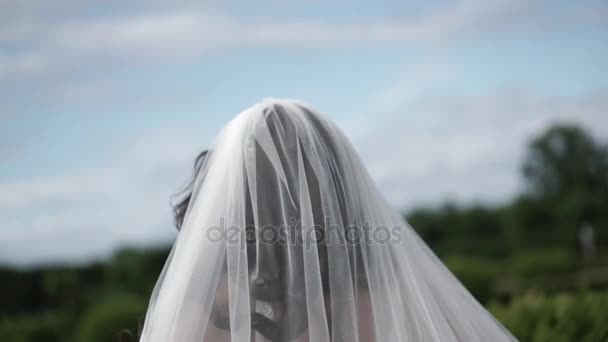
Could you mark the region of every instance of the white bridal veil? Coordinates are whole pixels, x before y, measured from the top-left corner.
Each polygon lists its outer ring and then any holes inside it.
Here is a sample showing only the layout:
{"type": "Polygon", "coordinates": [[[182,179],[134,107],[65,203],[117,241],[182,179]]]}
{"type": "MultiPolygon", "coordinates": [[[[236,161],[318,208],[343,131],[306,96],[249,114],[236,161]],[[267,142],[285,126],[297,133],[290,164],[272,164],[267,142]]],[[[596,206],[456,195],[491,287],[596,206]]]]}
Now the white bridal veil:
{"type": "Polygon", "coordinates": [[[152,295],[140,342],[309,341],[314,342],[458,341],[473,342],[515,341],[514,337],[483,308],[445,267],[396,211],[392,210],[374,185],[353,148],[339,129],[307,105],[291,100],[266,100],[240,113],[222,130],[205,159],[195,181],[191,200],[181,229],[152,295]]]}

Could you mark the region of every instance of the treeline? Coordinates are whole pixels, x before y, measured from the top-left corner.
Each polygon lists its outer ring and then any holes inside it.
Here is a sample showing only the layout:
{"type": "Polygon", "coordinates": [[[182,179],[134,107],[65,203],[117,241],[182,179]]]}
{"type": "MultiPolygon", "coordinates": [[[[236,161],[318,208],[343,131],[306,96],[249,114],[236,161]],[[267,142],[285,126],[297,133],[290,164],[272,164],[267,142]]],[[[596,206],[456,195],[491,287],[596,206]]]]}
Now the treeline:
{"type": "Polygon", "coordinates": [[[460,208],[455,205],[447,204],[438,209],[416,210],[407,216],[410,223],[473,294],[483,303],[522,341],[608,341],[608,232],[608,149],[577,126],[555,126],[531,142],[522,166],[522,174],[527,190],[511,202],[501,206],[460,208]]]}
{"type": "Polygon", "coordinates": [[[148,298],[169,252],[170,246],[142,249],[123,249],[106,262],[93,263],[85,266],[48,266],[43,268],[30,270],[0,269],[0,341],[26,342],[43,341],[81,341],[85,342],[106,341],[118,341],[120,336],[126,338],[131,333],[137,333],[140,324],[143,320],[148,298]]]}
{"type": "Polygon", "coordinates": [[[527,191],[504,206],[461,208],[448,204],[439,209],[416,210],[408,215],[409,222],[431,246],[434,250],[483,303],[492,299],[509,300],[515,296],[534,290],[550,293],[567,291],[608,289],[608,149],[595,141],[580,128],[572,126],[555,126],[531,142],[522,169],[527,191]]]}
{"type": "MultiPolygon", "coordinates": [[[[527,190],[510,203],[494,207],[461,207],[450,203],[437,208],[415,210],[406,215],[411,225],[480,301],[484,304],[522,341],[608,341],[608,210],[608,148],[577,126],[555,126],[531,141],[521,170],[527,190]]],[[[58,266],[27,270],[18,270],[8,267],[0,268],[0,341],[30,342],[77,341],[87,342],[129,340],[136,340],[131,334],[136,334],[143,319],[148,298],[169,251],[169,246],[142,250],[124,249],[107,261],[79,267],[58,266]]]]}

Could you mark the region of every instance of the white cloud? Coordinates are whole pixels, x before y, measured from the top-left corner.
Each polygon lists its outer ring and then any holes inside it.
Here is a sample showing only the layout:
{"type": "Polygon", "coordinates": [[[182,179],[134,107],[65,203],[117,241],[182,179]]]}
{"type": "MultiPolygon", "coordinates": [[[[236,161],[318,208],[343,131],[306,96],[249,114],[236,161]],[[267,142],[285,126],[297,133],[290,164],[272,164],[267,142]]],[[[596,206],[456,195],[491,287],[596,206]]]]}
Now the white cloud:
{"type": "Polygon", "coordinates": [[[373,117],[374,123],[360,126],[369,128],[350,135],[359,149],[372,175],[383,192],[396,207],[407,208],[426,204],[435,205],[447,199],[468,202],[501,203],[522,190],[519,166],[524,157],[527,141],[553,124],[559,122],[580,124],[605,143],[608,139],[608,89],[580,96],[556,97],[525,89],[505,88],[475,96],[423,96],[403,105],[397,112],[373,117]]]}
{"type": "Polygon", "coordinates": [[[241,47],[295,47],[302,48],[385,43],[402,44],[414,42],[435,42],[447,39],[469,38],[478,35],[486,35],[497,32],[511,32],[525,30],[565,29],[568,24],[581,24],[589,22],[587,12],[581,12],[575,16],[570,16],[550,10],[544,1],[490,1],[466,0],[444,5],[441,9],[419,16],[409,16],[393,20],[353,22],[329,22],[289,16],[279,18],[267,17],[247,18],[237,17],[213,7],[197,7],[187,6],[148,10],[142,8],[129,15],[116,15],[89,17],[79,16],[62,20],[51,20],[38,14],[33,17],[42,20],[42,24],[26,15],[24,20],[12,21],[0,30],[0,42],[18,43],[24,47],[9,55],[0,56],[0,78],[17,77],[22,74],[29,75],[33,73],[60,72],[73,69],[75,65],[85,63],[93,64],[110,59],[123,63],[164,63],[200,56],[209,49],[241,47]]]}
{"type": "Polygon", "coordinates": [[[28,52],[17,55],[0,55],[0,79],[5,78],[10,78],[11,76],[20,77],[25,77],[37,75],[46,72],[49,66],[45,63],[49,61],[44,57],[35,53],[28,52]]]}
{"type": "Polygon", "coordinates": [[[147,244],[169,240],[173,231],[169,199],[189,176],[193,160],[198,152],[195,141],[188,141],[196,135],[185,133],[188,129],[177,130],[165,127],[162,131],[150,131],[134,140],[112,160],[84,169],[38,179],[25,179],[21,181],[0,183],[0,259],[5,262],[26,263],[60,260],[84,261],[94,257],[106,256],[119,246],[126,244],[147,244]]]}
{"type": "MultiPolygon", "coordinates": [[[[419,96],[407,99],[401,110],[367,117],[356,130],[346,124],[342,126],[351,139],[380,189],[396,207],[405,208],[426,204],[435,205],[448,198],[461,201],[502,202],[520,190],[518,168],[528,139],[556,121],[573,121],[581,123],[605,142],[608,137],[608,89],[583,96],[555,97],[529,90],[510,88],[473,96],[419,96]]],[[[169,239],[171,234],[168,199],[189,175],[193,158],[199,152],[196,134],[189,134],[184,127],[165,128],[161,131],[152,131],[134,140],[127,146],[116,146],[126,151],[104,165],[50,178],[0,184],[0,260],[23,263],[50,260],[78,260],[106,255],[120,244],[129,243],[143,244],[169,239]],[[14,246],[29,246],[20,250],[14,246]]]]}
{"type": "MultiPolygon", "coordinates": [[[[84,103],[88,108],[120,103],[123,97],[133,98],[135,84],[121,83],[118,76],[110,72],[112,64],[158,64],[197,59],[211,49],[251,47],[287,47],[310,48],[355,45],[426,43],[433,44],[502,32],[528,32],[569,28],[587,21],[595,25],[606,25],[605,9],[557,12],[545,1],[460,1],[422,15],[405,17],[401,20],[356,22],[329,22],[287,16],[239,18],[214,6],[197,7],[188,1],[140,1],[121,16],[111,12],[103,16],[85,16],[87,2],[74,0],[51,6],[45,1],[0,1],[0,43],[13,48],[0,51],[0,75],[2,95],[0,114],[23,112],[30,105],[42,113],[41,103],[55,103],[44,96],[62,103],[84,103]],[[82,74],[98,72],[94,82],[82,74]]],[[[431,60],[399,71],[397,83],[380,91],[370,99],[373,115],[355,122],[344,122],[344,128],[358,148],[374,179],[395,206],[406,207],[427,203],[434,204],[448,197],[466,201],[481,200],[502,201],[519,190],[518,166],[528,138],[559,119],[581,122],[604,140],[608,137],[608,92],[564,97],[551,96],[528,89],[503,89],[478,95],[446,95],[428,90],[451,78],[452,66],[431,60]]],[[[77,171],[55,177],[0,184],[0,260],[24,262],[57,258],[70,259],[106,253],[121,242],[148,241],[165,237],[170,221],[168,198],[190,171],[197,143],[187,139],[198,135],[166,130],[141,137],[114,159],[97,168],[77,171]]],[[[141,100],[157,107],[159,98],[141,100]]]]}

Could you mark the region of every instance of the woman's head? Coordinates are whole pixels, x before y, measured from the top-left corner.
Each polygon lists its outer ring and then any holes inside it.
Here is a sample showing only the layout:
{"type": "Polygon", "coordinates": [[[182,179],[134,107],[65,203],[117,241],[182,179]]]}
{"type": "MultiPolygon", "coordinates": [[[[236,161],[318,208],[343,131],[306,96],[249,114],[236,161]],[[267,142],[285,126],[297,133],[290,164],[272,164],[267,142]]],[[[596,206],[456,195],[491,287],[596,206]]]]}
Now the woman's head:
{"type": "Polygon", "coordinates": [[[253,335],[254,341],[371,341],[369,331],[374,331],[376,341],[453,341],[508,341],[509,337],[457,281],[394,210],[390,208],[375,187],[353,148],[337,127],[305,105],[295,101],[273,100],[260,103],[242,112],[223,129],[209,151],[200,155],[195,164],[195,176],[175,206],[176,225],[181,229],[152,297],[141,342],[251,341],[253,335]]]}
{"type": "MultiPolygon", "coordinates": [[[[328,217],[330,209],[347,210],[344,184],[340,181],[344,176],[341,161],[336,152],[339,148],[327,128],[308,108],[300,107],[303,123],[293,119],[282,105],[274,104],[265,108],[263,118],[252,127],[253,134],[245,143],[250,147],[243,152],[245,226],[247,233],[247,267],[249,271],[249,287],[252,300],[270,303],[274,309],[275,316],[271,319],[252,310],[252,326],[272,340],[302,333],[307,326],[305,267],[302,251],[304,243],[314,244],[313,252],[317,261],[321,292],[328,296],[330,291],[326,235],[327,223],[340,219],[344,225],[348,219],[347,212],[341,212],[339,217],[328,217]],[[304,241],[301,235],[307,228],[312,240],[304,241]],[[332,196],[323,199],[321,187],[325,187],[326,193],[332,192],[332,196]],[[322,183],[319,178],[322,174],[331,178],[322,183]],[[301,132],[305,128],[311,130],[315,134],[301,132]]],[[[184,191],[179,194],[173,207],[176,227],[180,229],[193,196],[192,192],[196,177],[200,174],[205,161],[213,152],[203,151],[195,158],[194,175],[184,191]]],[[[228,328],[225,316],[229,313],[220,305],[216,305],[216,325],[228,328]]],[[[360,253],[356,253],[349,260],[357,260],[361,269],[360,253]]]]}

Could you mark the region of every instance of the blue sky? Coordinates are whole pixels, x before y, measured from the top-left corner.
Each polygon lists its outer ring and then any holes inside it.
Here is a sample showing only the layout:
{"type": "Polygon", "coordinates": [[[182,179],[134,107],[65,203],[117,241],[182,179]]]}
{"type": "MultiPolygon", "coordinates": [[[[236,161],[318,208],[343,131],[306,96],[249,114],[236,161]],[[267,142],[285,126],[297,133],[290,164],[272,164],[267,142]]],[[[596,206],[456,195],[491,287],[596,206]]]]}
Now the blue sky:
{"type": "Polygon", "coordinates": [[[483,0],[384,1],[368,2],[284,0],[206,2],[183,0],[117,1],[0,1],[0,261],[19,264],[61,261],[79,262],[108,255],[119,246],[161,243],[173,239],[168,198],[188,177],[195,154],[210,144],[216,132],[240,111],[265,97],[301,98],[338,123],[352,140],[381,190],[395,207],[406,209],[452,200],[466,203],[503,203],[522,189],[518,168],[528,140],[555,122],[579,122],[600,140],[608,141],[608,5],[601,1],[483,0]]]}

